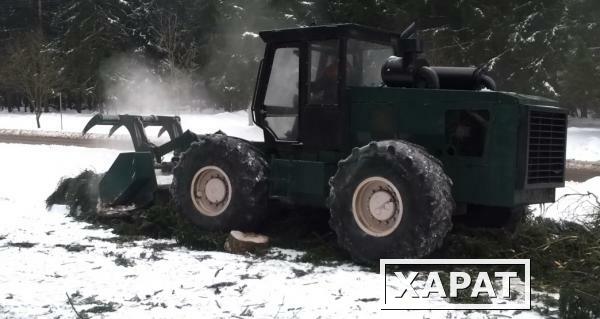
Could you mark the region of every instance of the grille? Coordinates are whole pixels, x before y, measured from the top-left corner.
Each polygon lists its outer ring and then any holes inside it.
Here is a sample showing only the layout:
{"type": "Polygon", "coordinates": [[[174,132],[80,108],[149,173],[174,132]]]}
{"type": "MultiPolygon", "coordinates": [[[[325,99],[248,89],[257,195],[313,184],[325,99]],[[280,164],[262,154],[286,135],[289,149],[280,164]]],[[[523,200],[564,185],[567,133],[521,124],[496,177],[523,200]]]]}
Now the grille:
{"type": "Polygon", "coordinates": [[[529,133],[527,183],[532,184],[560,183],[564,182],[565,155],[566,147],[567,115],[563,113],[559,113],[536,111],[530,111],[529,118],[529,133]]]}

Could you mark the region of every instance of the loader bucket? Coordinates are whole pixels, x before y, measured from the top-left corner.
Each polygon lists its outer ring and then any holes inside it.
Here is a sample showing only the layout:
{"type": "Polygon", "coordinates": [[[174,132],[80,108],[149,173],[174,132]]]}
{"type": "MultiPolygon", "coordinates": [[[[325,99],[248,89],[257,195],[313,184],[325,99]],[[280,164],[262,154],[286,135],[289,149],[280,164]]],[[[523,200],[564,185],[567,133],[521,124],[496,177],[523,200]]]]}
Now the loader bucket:
{"type": "Polygon", "coordinates": [[[136,207],[141,207],[146,206],[152,202],[154,194],[157,189],[157,183],[154,168],[154,158],[152,153],[148,152],[129,152],[120,154],[100,182],[99,187],[100,198],[103,205],[112,206],[126,206],[133,205],[136,207]]]}

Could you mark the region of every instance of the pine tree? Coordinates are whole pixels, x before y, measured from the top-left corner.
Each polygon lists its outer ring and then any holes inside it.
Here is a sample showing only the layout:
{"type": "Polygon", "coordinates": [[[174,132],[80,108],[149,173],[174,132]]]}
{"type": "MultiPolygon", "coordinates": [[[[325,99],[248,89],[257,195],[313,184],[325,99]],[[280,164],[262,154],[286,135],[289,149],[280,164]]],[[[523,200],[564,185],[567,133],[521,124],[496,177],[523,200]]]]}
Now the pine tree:
{"type": "Polygon", "coordinates": [[[55,17],[54,24],[57,30],[63,34],[58,41],[64,53],[64,59],[66,63],[64,72],[70,88],[67,97],[67,101],[71,100],[79,111],[85,102],[90,106],[100,104],[103,97],[102,83],[99,77],[99,72],[103,62],[116,55],[126,52],[140,52],[139,47],[143,51],[145,34],[139,31],[138,26],[142,25],[143,19],[136,15],[135,8],[139,8],[143,2],[139,1],[129,1],[109,0],[105,1],[83,0],[71,0],[64,4],[59,14],[55,17]]]}
{"type": "Polygon", "coordinates": [[[589,49],[583,40],[579,39],[577,42],[577,47],[568,59],[561,81],[561,102],[563,106],[567,107],[573,112],[579,111],[582,117],[587,117],[590,110],[595,109],[596,112],[600,111],[598,108],[600,105],[600,88],[598,84],[600,83],[600,71],[598,63],[593,60],[591,53],[589,49]]]}

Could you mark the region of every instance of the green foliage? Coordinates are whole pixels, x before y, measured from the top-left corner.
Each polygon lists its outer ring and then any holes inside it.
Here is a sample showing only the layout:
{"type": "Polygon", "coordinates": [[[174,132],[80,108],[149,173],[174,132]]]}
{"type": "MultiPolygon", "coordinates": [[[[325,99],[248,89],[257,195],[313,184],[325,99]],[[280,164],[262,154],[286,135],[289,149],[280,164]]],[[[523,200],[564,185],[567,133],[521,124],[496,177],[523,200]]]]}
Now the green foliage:
{"type": "Polygon", "coordinates": [[[99,175],[89,170],[85,170],[77,176],[72,178],[63,178],[58,184],[57,188],[46,200],[46,204],[49,209],[54,205],[67,205],[71,216],[79,220],[86,221],[92,221],[96,220],[96,213],[98,201],[98,185],[102,175],[99,175]]]}
{"type": "Polygon", "coordinates": [[[227,234],[221,233],[204,231],[193,225],[176,213],[170,203],[163,203],[144,209],[139,209],[121,214],[107,215],[98,210],[98,186],[102,176],[86,169],[74,178],[64,178],[59,182],[55,191],[47,198],[46,203],[48,209],[55,205],[66,205],[69,209],[69,215],[77,220],[112,228],[115,233],[126,237],[135,238],[141,235],[156,238],[175,238],[179,244],[192,248],[206,250],[222,250],[227,234]]]}
{"type": "Polygon", "coordinates": [[[11,88],[21,91],[24,95],[32,104],[32,111],[36,112],[37,127],[40,128],[40,117],[44,108],[47,108],[47,103],[54,91],[59,89],[61,80],[60,71],[61,62],[58,54],[53,46],[46,40],[44,36],[37,32],[23,33],[21,38],[14,42],[12,47],[7,50],[7,63],[4,67],[2,73],[3,81],[11,88]]]}
{"type": "Polygon", "coordinates": [[[66,1],[53,18],[53,25],[60,34],[55,40],[62,49],[65,60],[70,62],[65,65],[66,87],[66,92],[78,99],[80,104],[83,98],[91,99],[90,103],[95,105],[104,99],[103,84],[99,76],[99,70],[102,63],[113,56],[120,53],[129,52],[133,55],[139,54],[138,48],[144,43],[145,31],[142,26],[144,22],[138,10],[143,10],[143,2],[135,0],[127,2],[116,0],[101,1],[85,0],[72,0],[66,1]],[[141,6],[135,11],[132,5],[141,6]]]}
{"type": "Polygon", "coordinates": [[[597,295],[592,295],[579,289],[571,287],[568,287],[560,289],[559,311],[561,318],[570,319],[581,319],[596,318],[600,317],[600,297],[597,295]]]}
{"type": "Polygon", "coordinates": [[[444,245],[434,257],[439,258],[528,258],[531,262],[532,285],[535,289],[554,290],[560,294],[560,305],[561,317],[570,318],[593,318],[600,314],[600,267],[600,228],[593,222],[588,225],[566,222],[559,222],[540,217],[534,218],[530,217],[518,227],[515,233],[510,233],[500,230],[461,228],[460,225],[449,235],[444,245]]]}
{"type": "Polygon", "coordinates": [[[562,77],[561,82],[563,89],[563,93],[561,97],[561,101],[565,107],[567,107],[574,111],[578,109],[581,111],[583,117],[586,117],[589,110],[600,104],[600,86],[597,85],[600,81],[600,71],[590,52],[582,39],[578,39],[578,44],[573,53],[567,57],[566,67],[562,77]],[[593,83],[597,84],[591,85],[593,83]]]}

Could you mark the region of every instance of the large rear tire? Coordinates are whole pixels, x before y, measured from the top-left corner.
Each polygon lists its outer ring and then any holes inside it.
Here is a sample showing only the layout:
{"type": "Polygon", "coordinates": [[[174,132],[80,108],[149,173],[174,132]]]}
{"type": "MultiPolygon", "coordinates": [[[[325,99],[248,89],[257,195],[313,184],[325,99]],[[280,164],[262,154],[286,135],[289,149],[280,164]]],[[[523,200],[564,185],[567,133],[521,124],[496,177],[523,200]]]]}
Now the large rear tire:
{"type": "Polygon", "coordinates": [[[171,191],[176,207],[180,213],[196,225],[207,230],[227,231],[235,229],[245,231],[255,230],[266,217],[267,213],[268,191],[267,177],[268,173],[268,165],[261,153],[249,143],[243,140],[220,134],[201,136],[199,141],[192,143],[188,149],[182,154],[179,162],[174,169],[171,191]]]}
{"type": "Polygon", "coordinates": [[[401,141],[379,141],[354,150],[349,157],[339,162],[338,170],[330,181],[330,196],[328,202],[331,214],[330,225],[337,234],[339,244],[348,251],[357,262],[372,263],[382,258],[420,258],[428,255],[441,245],[446,235],[452,227],[451,216],[455,206],[451,194],[451,181],[443,171],[440,162],[417,146],[401,141]]]}

